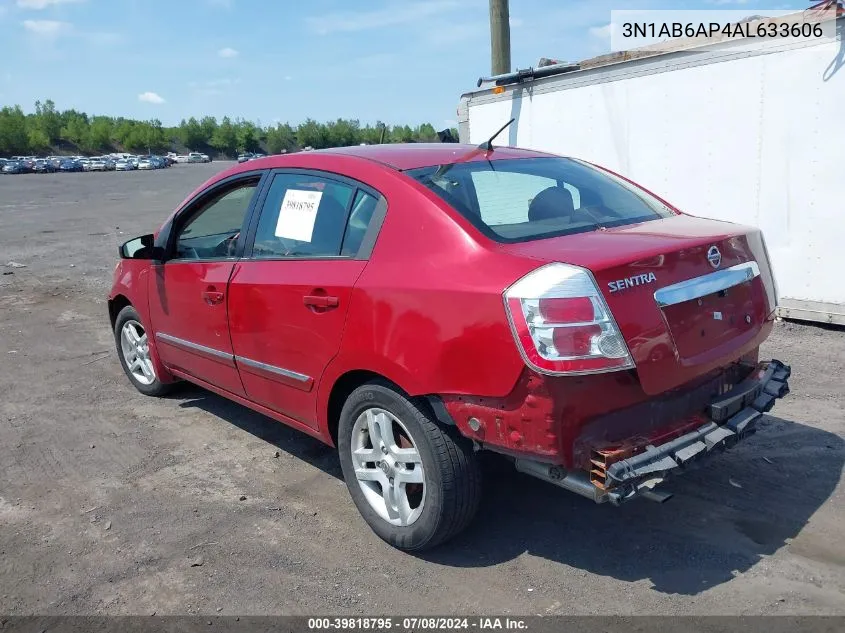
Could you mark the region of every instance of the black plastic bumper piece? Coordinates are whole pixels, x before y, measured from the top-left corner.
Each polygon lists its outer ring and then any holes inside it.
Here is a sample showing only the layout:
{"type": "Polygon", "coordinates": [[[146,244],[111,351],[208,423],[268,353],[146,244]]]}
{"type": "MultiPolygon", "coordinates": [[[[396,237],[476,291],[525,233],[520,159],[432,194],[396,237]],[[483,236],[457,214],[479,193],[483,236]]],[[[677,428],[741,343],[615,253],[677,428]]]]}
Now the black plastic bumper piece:
{"type": "Polygon", "coordinates": [[[775,401],[789,393],[788,380],[791,374],[791,368],[776,360],[765,363],[761,363],[750,377],[713,401],[706,409],[711,421],[691,432],[659,446],[649,446],[643,452],[624,460],[611,464],[607,469],[608,494],[612,502],[619,503],[635,497],[652,488],[668,476],[705,456],[732,446],[756,432],[756,422],[772,408],[775,401]]]}

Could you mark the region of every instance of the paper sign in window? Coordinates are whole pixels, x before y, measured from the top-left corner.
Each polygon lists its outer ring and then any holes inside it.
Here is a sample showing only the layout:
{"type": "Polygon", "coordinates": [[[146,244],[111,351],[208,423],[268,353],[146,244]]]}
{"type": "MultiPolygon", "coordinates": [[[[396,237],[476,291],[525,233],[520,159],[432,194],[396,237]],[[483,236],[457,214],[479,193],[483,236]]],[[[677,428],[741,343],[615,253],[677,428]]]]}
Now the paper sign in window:
{"type": "Polygon", "coordinates": [[[311,242],[315,222],[317,213],[323,193],[318,191],[310,191],[289,189],[286,193],[282,202],[275,232],[275,236],[306,242],[311,242]]]}

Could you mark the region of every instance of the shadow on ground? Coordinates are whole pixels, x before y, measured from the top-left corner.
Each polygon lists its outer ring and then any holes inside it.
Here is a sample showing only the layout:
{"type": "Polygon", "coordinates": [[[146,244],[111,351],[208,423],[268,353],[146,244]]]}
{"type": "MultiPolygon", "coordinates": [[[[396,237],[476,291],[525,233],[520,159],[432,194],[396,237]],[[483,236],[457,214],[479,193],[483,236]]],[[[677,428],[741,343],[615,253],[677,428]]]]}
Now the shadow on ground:
{"type": "Polygon", "coordinates": [[[268,443],[338,479],[343,478],[336,450],[305,434],[232,401],[199,387],[185,383],[180,385],[168,398],[179,401],[180,408],[197,408],[212,414],[268,443]]]}
{"type": "MultiPolygon", "coordinates": [[[[728,581],[752,568],[764,556],[770,555],[793,540],[837,487],[845,461],[845,442],[835,434],[773,416],[766,416],[756,436],[665,485],[675,496],[665,505],[639,500],[618,508],[594,503],[514,471],[504,458],[484,454],[485,494],[478,516],[468,530],[450,542],[420,557],[430,562],[455,567],[486,567],[509,561],[525,553],[595,574],[632,582],[648,579],[657,592],[694,595],[728,581]]],[[[342,475],[334,449],[266,417],[200,388],[186,387],[174,396],[182,400],[180,406],[201,408],[339,479],[342,475]]]]}

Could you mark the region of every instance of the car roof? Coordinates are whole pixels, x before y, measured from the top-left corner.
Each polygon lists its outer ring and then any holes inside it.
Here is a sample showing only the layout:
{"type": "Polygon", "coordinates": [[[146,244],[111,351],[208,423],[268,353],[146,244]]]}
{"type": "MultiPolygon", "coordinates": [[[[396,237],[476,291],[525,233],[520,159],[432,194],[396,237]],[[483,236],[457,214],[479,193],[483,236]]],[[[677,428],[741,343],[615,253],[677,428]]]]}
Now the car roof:
{"type": "MultiPolygon", "coordinates": [[[[252,168],[273,168],[278,161],[280,167],[291,166],[292,156],[344,155],[378,162],[397,170],[406,170],[445,164],[464,159],[470,154],[478,149],[476,145],[448,143],[406,143],[404,144],[385,144],[331,148],[291,154],[276,155],[263,158],[252,168]]],[[[547,157],[551,154],[531,150],[494,145],[493,153],[478,152],[466,162],[520,158],[547,157]]]]}
{"type": "MultiPolygon", "coordinates": [[[[317,150],[319,152],[350,155],[380,162],[399,170],[405,170],[444,164],[456,161],[477,149],[477,145],[448,143],[405,143],[396,144],[363,145],[317,150]]],[[[478,160],[539,157],[549,155],[531,150],[494,145],[493,156],[480,152],[467,162],[478,160]]]]}

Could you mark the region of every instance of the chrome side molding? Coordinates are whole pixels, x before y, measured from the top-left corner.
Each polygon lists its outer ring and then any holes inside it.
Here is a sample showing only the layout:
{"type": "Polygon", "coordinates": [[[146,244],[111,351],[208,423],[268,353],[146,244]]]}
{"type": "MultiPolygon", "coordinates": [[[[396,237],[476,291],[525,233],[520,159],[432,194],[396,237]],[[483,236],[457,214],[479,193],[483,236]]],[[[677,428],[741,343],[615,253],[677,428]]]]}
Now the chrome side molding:
{"type": "Polygon", "coordinates": [[[228,364],[234,364],[234,355],[212,348],[202,345],[161,332],[155,334],[156,339],[187,351],[194,352],[211,359],[224,361],[228,364]]]}
{"type": "Polygon", "coordinates": [[[752,280],[760,275],[759,267],[756,261],[749,261],[744,263],[658,289],[654,294],[655,301],[661,308],[700,298],[738,285],[752,280]]]}
{"type": "Polygon", "coordinates": [[[264,363],[240,356],[235,356],[235,360],[239,363],[252,368],[257,369],[302,383],[306,383],[312,380],[310,376],[303,374],[294,371],[264,363]]]}
{"type": "Polygon", "coordinates": [[[308,391],[313,384],[313,377],[297,372],[215,349],[161,332],[156,332],[156,339],[162,342],[209,359],[265,377],[295,386],[308,391]]]}

